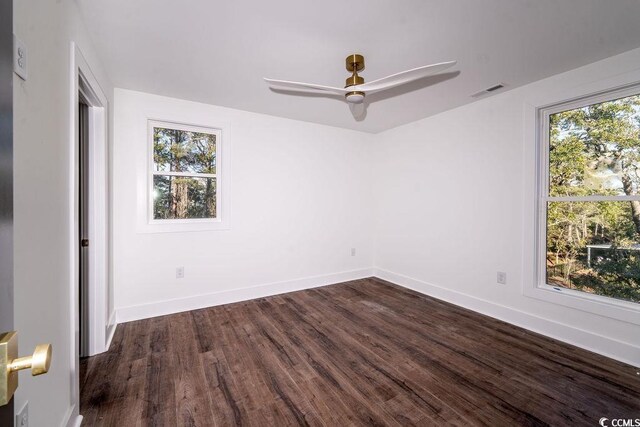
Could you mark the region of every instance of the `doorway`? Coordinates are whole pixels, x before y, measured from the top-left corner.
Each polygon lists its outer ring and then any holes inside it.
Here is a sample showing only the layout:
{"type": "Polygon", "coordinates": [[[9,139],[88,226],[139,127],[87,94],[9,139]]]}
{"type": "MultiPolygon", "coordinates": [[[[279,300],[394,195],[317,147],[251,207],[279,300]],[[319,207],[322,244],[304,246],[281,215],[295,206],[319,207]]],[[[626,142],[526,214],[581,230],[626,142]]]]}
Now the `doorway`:
{"type": "Polygon", "coordinates": [[[71,219],[73,264],[71,269],[74,273],[72,294],[75,311],[72,320],[77,359],[104,352],[107,348],[114,328],[112,316],[112,298],[110,291],[108,270],[109,254],[109,241],[108,224],[109,214],[108,191],[108,149],[107,126],[108,100],[76,46],[74,50],[75,69],[73,93],[75,110],[73,115],[76,132],[72,149],[74,153],[71,166],[74,175],[72,204],[74,215],[71,219]]]}
{"type": "Polygon", "coordinates": [[[89,237],[90,192],[89,181],[89,146],[90,142],[89,127],[89,108],[88,101],[81,90],[78,95],[78,153],[79,165],[78,188],[78,210],[79,226],[78,233],[80,241],[79,250],[78,294],[79,314],[79,344],[78,349],[80,358],[90,356],[89,343],[90,326],[89,317],[89,272],[90,268],[89,237]]]}
{"type": "Polygon", "coordinates": [[[71,265],[70,296],[73,309],[70,315],[70,332],[74,355],[72,369],[74,377],[71,400],[75,402],[74,414],[79,415],[79,407],[81,358],[101,353],[107,350],[115,329],[115,316],[113,312],[113,293],[109,275],[110,251],[110,230],[109,175],[108,121],[109,101],[77,45],[72,42],[71,81],[71,124],[73,131],[69,147],[71,153],[69,167],[71,175],[69,207],[72,214],[69,219],[71,265]]]}

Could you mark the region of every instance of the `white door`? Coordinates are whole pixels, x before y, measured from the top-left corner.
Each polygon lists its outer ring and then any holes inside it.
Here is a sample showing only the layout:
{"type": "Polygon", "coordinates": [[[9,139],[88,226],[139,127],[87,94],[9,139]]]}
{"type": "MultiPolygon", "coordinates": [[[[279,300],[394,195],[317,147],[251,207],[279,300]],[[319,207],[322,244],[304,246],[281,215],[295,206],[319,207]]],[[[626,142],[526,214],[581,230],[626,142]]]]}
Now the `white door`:
{"type": "Polygon", "coordinates": [[[0,426],[14,426],[14,412],[13,393],[18,385],[18,371],[29,368],[34,376],[48,372],[51,356],[51,345],[38,345],[33,355],[19,358],[17,341],[18,333],[14,331],[14,290],[13,255],[14,251],[13,238],[13,74],[13,0],[0,0],[0,7],[0,426]]]}
{"type": "MultiPolygon", "coordinates": [[[[13,93],[12,89],[13,71],[13,44],[12,1],[0,1],[0,332],[13,330],[13,137],[12,133],[13,125],[13,93]]],[[[8,404],[0,407],[0,426],[13,426],[13,400],[8,404]]]]}

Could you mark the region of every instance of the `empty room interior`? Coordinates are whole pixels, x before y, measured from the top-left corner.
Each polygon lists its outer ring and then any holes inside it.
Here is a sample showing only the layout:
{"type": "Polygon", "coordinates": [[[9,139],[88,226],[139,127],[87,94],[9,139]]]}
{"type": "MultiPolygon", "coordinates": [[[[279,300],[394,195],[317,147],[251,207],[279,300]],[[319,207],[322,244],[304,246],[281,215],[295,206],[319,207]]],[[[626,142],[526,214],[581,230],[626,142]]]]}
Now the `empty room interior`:
{"type": "Polygon", "coordinates": [[[426,0],[338,1],[0,0],[0,153],[0,426],[369,426],[491,425],[640,427],[640,2],[633,0],[426,0]]]}

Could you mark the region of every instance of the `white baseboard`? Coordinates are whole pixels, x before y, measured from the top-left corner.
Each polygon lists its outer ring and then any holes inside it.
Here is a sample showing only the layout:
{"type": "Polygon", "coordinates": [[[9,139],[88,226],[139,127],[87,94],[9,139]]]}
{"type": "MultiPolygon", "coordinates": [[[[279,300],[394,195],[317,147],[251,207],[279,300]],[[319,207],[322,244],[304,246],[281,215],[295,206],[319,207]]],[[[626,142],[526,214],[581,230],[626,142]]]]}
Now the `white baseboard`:
{"type": "Polygon", "coordinates": [[[373,276],[442,300],[576,346],[636,366],[640,366],[640,347],[557,322],[546,319],[508,307],[379,268],[357,270],[273,283],[238,289],[120,308],[115,311],[115,323],[110,318],[107,347],[109,346],[117,323],[125,322],[248,300],[369,277],[373,276]]]}
{"type": "Polygon", "coordinates": [[[76,404],[73,404],[68,410],[63,422],[62,421],[61,427],[80,427],[82,422],[83,417],[78,413],[76,404]]]}
{"type": "Polygon", "coordinates": [[[372,269],[360,269],[350,271],[325,275],[304,278],[281,282],[271,283],[250,287],[194,296],[120,308],[116,310],[116,322],[120,323],[181,312],[242,301],[306,289],[359,279],[372,276],[372,269]]]}
{"type": "Polygon", "coordinates": [[[521,327],[526,329],[629,364],[635,366],[640,366],[640,347],[586,331],[567,325],[545,319],[540,317],[445,288],[386,270],[373,268],[373,276],[421,293],[521,327]]]}
{"type": "Polygon", "coordinates": [[[83,418],[83,416],[81,415],[77,415],[73,424],[70,425],[73,427],[81,427],[82,422],[83,418]]]}
{"type": "Polygon", "coordinates": [[[108,323],[107,326],[107,330],[105,346],[105,351],[108,351],[114,335],[116,328],[117,324],[116,319],[116,311],[114,310],[109,317],[108,323]]]}

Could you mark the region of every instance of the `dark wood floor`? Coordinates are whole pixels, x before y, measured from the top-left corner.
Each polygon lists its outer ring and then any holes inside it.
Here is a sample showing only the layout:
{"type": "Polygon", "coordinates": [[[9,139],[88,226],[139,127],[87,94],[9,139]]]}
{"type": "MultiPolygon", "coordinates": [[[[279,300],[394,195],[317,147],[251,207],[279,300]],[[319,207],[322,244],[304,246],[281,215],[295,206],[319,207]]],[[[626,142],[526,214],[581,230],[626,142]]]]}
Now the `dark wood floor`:
{"type": "Polygon", "coordinates": [[[86,426],[126,426],[303,425],[576,425],[597,426],[599,418],[640,418],[640,379],[638,369],[376,279],[368,279],[119,325],[109,352],[83,361],[81,373],[81,412],[86,426]]]}

